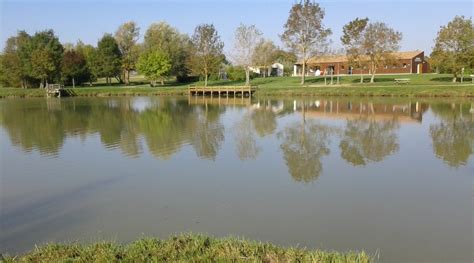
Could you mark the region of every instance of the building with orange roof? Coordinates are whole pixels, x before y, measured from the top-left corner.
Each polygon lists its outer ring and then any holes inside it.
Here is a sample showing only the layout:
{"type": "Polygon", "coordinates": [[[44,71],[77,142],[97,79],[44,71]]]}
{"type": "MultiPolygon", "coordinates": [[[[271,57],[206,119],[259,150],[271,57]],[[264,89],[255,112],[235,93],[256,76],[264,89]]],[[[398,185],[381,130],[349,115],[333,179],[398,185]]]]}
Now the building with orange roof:
{"type": "MultiPolygon", "coordinates": [[[[364,74],[370,74],[369,70],[367,66],[361,69],[356,68],[351,66],[346,55],[332,55],[330,56],[319,56],[310,58],[307,62],[306,65],[307,70],[306,75],[311,76],[315,76],[327,74],[341,75],[364,74]]],[[[391,54],[393,59],[377,69],[376,74],[417,74],[426,73],[430,70],[428,62],[425,59],[424,52],[416,50],[417,51],[412,51],[396,52],[391,54]]],[[[302,72],[302,62],[300,61],[294,64],[294,69],[293,76],[301,76],[302,72]]]]}

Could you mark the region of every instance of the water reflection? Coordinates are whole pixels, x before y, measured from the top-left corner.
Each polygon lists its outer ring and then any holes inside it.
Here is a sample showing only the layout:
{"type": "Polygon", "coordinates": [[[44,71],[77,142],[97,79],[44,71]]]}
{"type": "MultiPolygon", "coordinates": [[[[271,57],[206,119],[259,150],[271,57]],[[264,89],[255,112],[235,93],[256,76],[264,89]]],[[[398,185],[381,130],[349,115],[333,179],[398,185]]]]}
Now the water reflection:
{"type": "Polygon", "coordinates": [[[398,139],[396,132],[399,127],[399,122],[395,119],[389,120],[375,121],[374,119],[362,118],[352,120],[347,120],[346,126],[344,130],[342,138],[339,144],[339,147],[341,151],[341,157],[348,162],[354,165],[365,165],[370,161],[377,162],[381,161],[386,157],[397,152],[399,148],[398,139]]]}
{"type": "Polygon", "coordinates": [[[84,141],[98,134],[103,147],[112,150],[119,150],[126,156],[137,158],[147,152],[159,159],[166,160],[178,154],[185,145],[190,145],[199,159],[213,160],[217,158],[226,139],[226,132],[230,133],[229,141],[235,146],[235,157],[244,160],[257,160],[267,149],[260,143],[267,138],[280,147],[282,160],[286,163],[289,172],[296,181],[310,182],[322,174],[323,166],[322,157],[331,155],[331,140],[339,149],[341,159],[354,166],[364,166],[372,162],[380,162],[397,153],[402,146],[399,141],[400,127],[407,125],[420,125],[424,120],[424,116],[430,110],[435,116],[429,121],[429,131],[426,135],[431,137],[434,155],[450,166],[455,167],[466,165],[474,150],[474,108],[472,103],[436,103],[401,100],[351,99],[293,100],[283,99],[217,98],[179,98],[87,98],[3,100],[0,105],[0,124],[6,132],[12,144],[28,152],[36,150],[45,155],[58,157],[67,138],[77,137],[84,141]],[[228,121],[224,125],[224,115],[228,121]]]}
{"type": "Polygon", "coordinates": [[[279,137],[282,141],[281,147],[286,164],[290,173],[294,180],[307,183],[313,181],[321,174],[323,167],[321,160],[323,156],[329,155],[330,151],[328,147],[331,132],[331,128],[327,126],[318,123],[313,120],[301,123],[296,122],[287,126],[279,135],[279,137]]]}
{"type": "Polygon", "coordinates": [[[433,104],[431,107],[434,113],[438,116],[441,121],[440,123],[432,124],[430,126],[430,133],[433,143],[433,148],[436,156],[444,161],[449,165],[453,167],[458,167],[466,164],[469,158],[474,153],[474,117],[473,104],[433,104]]]}

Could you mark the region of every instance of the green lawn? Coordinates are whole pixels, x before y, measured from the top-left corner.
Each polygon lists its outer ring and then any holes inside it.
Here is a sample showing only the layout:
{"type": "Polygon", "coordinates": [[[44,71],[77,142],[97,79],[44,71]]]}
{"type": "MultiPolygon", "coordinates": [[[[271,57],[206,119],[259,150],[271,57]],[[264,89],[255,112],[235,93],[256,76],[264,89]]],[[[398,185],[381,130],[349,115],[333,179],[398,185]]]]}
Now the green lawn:
{"type": "Polygon", "coordinates": [[[52,244],[41,247],[17,257],[5,257],[4,262],[326,262],[337,263],[350,262],[359,263],[372,262],[374,258],[364,253],[351,252],[343,253],[330,251],[310,250],[298,248],[281,248],[268,243],[263,243],[235,238],[216,239],[200,235],[187,234],[170,238],[166,240],[159,240],[151,238],[144,238],[127,245],[120,245],[109,242],[101,242],[89,245],[71,244],[52,244]]]}
{"type": "MultiPolygon", "coordinates": [[[[383,75],[377,76],[374,83],[359,83],[360,76],[341,76],[339,85],[324,85],[324,77],[308,77],[304,86],[300,86],[300,77],[281,77],[257,78],[252,80],[251,84],[260,87],[256,94],[268,96],[274,95],[317,96],[398,96],[421,97],[474,97],[474,86],[469,78],[465,78],[465,83],[451,83],[451,75],[445,74],[425,74],[419,75],[414,74],[410,75],[383,75]],[[410,78],[410,84],[396,85],[393,80],[397,78],[410,78]]],[[[150,87],[142,77],[134,77],[130,86],[121,85],[117,83],[107,86],[100,80],[91,87],[85,86],[67,90],[71,96],[122,96],[145,95],[186,95],[188,85],[203,85],[202,81],[184,84],[169,80],[164,86],[150,87]]],[[[40,97],[45,96],[45,91],[37,89],[0,88],[0,97],[40,97]]],[[[210,81],[209,86],[234,85],[243,85],[244,81],[210,81]]],[[[369,81],[368,75],[365,81],[369,81]]]]}

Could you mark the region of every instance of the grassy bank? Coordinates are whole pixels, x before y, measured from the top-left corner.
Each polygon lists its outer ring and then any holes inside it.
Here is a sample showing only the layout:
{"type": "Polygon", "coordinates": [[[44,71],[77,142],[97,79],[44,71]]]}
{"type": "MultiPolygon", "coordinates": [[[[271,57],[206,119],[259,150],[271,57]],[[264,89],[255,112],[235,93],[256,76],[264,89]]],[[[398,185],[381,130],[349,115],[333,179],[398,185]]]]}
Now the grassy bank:
{"type": "Polygon", "coordinates": [[[296,248],[282,248],[270,244],[234,238],[218,239],[208,237],[201,235],[192,235],[188,234],[169,238],[165,240],[160,240],[149,238],[141,239],[130,244],[126,245],[104,242],[87,245],[72,244],[68,245],[52,244],[38,248],[21,256],[15,257],[5,257],[4,262],[133,262],[252,262],[330,262],[334,263],[341,262],[373,262],[372,258],[363,252],[359,253],[353,252],[344,253],[302,249],[296,248]]]}
{"type": "MultiPolygon", "coordinates": [[[[378,76],[375,83],[359,83],[359,76],[347,76],[341,77],[339,85],[324,85],[324,77],[309,77],[304,86],[299,85],[300,78],[294,77],[283,77],[259,78],[252,80],[251,84],[260,86],[257,95],[272,96],[285,96],[289,95],[300,96],[381,96],[404,97],[474,97],[474,86],[469,79],[465,79],[465,83],[450,83],[451,79],[450,75],[428,74],[423,75],[394,75],[378,76]],[[397,85],[393,83],[395,78],[410,78],[411,81],[409,85],[397,85]]],[[[116,84],[111,86],[105,86],[100,82],[96,83],[93,87],[79,87],[66,89],[70,96],[134,96],[157,95],[186,95],[188,85],[180,84],[170,81],[165,86],[151,87],[138,80],[129,86],[116,84]]],[[[44,90],[34,89],[0,88],[0,98],[11,97],[41,97],[45,96],[44,90]]],[[[236,85],[243,85],[243,81],[210,81],[209,86],[236,85]]],[[[201,81],[188,84],[198,85],[202,85],[201,81]]]]}

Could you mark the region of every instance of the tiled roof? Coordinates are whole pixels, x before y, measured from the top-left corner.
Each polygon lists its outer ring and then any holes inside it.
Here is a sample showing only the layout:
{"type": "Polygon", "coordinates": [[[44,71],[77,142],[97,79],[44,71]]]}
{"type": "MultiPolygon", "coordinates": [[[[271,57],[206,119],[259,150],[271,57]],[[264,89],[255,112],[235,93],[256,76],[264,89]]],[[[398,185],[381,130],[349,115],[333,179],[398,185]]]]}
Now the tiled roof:
{"type": "MultiPolygon", "coordinates": [[[[330,55],[332,56],[327,56],[313,57],[308,60],[307,64],[312,64],[331,63],[343,63],[348,61],[347,56],[345,55],[330,55]]],[[[409,51],[397,52],[391,54],[398,59],[411,59],[423,52],[424,51],[415,50],[417,51],[409,51]]],[[[302,65],[302,61],[298,61],[296,64],[302,65]]]]}

